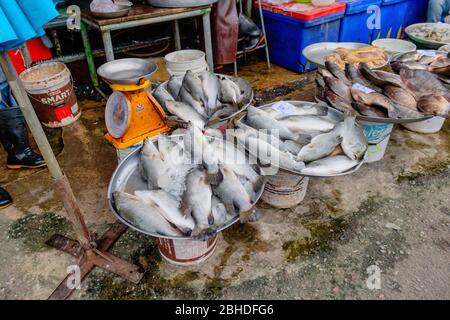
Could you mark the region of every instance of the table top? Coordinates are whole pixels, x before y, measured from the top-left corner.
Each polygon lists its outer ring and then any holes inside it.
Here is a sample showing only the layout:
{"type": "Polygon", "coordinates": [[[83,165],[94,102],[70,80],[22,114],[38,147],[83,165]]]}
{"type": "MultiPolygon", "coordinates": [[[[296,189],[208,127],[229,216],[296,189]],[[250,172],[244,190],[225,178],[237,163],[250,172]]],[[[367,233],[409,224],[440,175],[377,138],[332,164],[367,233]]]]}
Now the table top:
{"type": "Polygon", "coordinates": [[[180,8],[159,8],[153,7],[149,5],[143,4],[138,5],[134,5],[131,9],[127,16],[121,17],[120,18],[104,19],[97,18],[93,16],[89,9],[82,11],[82,18],[94,24],[99,26],[103,26],[122,23],[127,22],[170,15],[194,11],[211,8],[211,5],[202,6],[198,7],[180,8]]]}

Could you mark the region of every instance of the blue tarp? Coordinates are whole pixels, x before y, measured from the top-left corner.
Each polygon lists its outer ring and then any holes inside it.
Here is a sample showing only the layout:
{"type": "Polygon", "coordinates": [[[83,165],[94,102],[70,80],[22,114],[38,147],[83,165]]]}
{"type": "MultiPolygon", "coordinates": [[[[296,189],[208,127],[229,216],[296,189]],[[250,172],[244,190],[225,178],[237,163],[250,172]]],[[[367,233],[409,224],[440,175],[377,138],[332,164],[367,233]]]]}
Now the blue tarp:
{"type": "Polygon", "coordinates": [[[0,0],[0,51],[15,49],[21,46],[26,41],[44,35],[43,26],[50,21],[59,15],[59,14],[55,7],[55,3],[59,1],[47,0],[0,0]]]}

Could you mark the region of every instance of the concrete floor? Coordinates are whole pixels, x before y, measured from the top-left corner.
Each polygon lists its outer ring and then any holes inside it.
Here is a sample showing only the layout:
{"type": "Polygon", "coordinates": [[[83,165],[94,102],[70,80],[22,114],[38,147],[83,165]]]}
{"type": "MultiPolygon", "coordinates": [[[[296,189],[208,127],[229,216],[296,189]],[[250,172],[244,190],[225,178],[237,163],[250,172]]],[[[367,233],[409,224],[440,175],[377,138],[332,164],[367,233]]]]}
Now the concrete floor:
{"type": "MultiPolygon", "coordinates": [[[[147,272],[141,283],[134,285],[101,270],[94,270],[72,298],[79,299],[227,298],[364,299],[450,299],[450,127],[448,120],[441,133],[429,135],[416,134],[399,127],[395,127],[385,158],[380,162],[365,165],[354,175],[330,179],[311,179],[305,200],[296,208],[285,210],[274,209],[263,203],[258,204],[264,216],[259,222],[244,225],[238,224],[224,232],[213,256],[200,266],[180,267],[171,265],[160,258],[153,239],[129,230],[115,245],[111,252],[146,268],[147,272]],[[373,279],[371,269],[381,271],[380,289],[368,289],[367,280],[373,279]]],[[[15,203],[0,213],[0,299],[45,299],[66,275],[66,267],[76,262],[71,257],[45,246],[44,241],[56,232],[72,235],[61,203],[55,196],[47,170],[10,171],[0,167],[0,184],[12,194],[15,203]]],[[[57,156],[60,164],[69,177],[91,230],[101,234],[114,219],[107,206],[106,193],[107,185],[116,164],[115,150],[102,138],[105,128],[103,116],[104,103],[80,101],[83,112],[80,121],[62,130],[63,151],[57,156]]],[[[313,74],[299,75],[275,66],[271,72],[267,72],[264,62],[254,62],[240,68],[240,75],[250,80],[255,88],[255,99],[258,104],[281,99],[312,100],[314,93],[313,74]]],[[[52,132],[52,143],[58,151],[62,146],[58,132],[52,132]]],[[[155,77],[161,81],[167,76],[162,72],[155,77]]]]}

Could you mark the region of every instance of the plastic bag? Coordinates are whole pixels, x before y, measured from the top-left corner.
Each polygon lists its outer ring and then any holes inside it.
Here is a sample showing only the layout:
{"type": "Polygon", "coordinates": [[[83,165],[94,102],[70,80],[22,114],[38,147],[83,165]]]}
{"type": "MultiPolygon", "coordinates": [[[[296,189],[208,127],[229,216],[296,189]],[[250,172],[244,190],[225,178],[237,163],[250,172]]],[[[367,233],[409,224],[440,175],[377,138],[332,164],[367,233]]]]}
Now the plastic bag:
{"type": "Polygon", "coordinates": [[[114,12],[119,10],[119,6],[115,4],[112,0],[93,0],[90,5],[90,10],[94,12],[114,12]]]}

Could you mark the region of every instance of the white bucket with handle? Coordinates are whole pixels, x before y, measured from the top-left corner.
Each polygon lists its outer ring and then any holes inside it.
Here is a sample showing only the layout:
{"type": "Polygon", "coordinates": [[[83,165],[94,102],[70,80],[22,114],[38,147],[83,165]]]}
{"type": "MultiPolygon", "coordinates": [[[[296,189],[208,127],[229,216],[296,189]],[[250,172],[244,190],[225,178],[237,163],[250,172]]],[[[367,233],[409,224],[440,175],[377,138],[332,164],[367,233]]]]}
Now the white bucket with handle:
{"type": "Polygon", "coordinates": [[[185,71],[191,70],[195,74],[199,74],[205,71],[209,71],[209,68],[205,58],[205,53],[199,50],[192,50],[182,50],[173,52],[166,55],[165,58],[166,67],[169,75],[182,76],[187,72],[185,71]]]}
{"type": "Polygon", "coordinates": [[[274,207],[283,209],[290,208],[298,205],[305,197],[308,185],[309,179],[310,178],[279,170],[276,175],[267,175],[267,182],[263,193],[261,199],[268,204],[274,207]]]}

